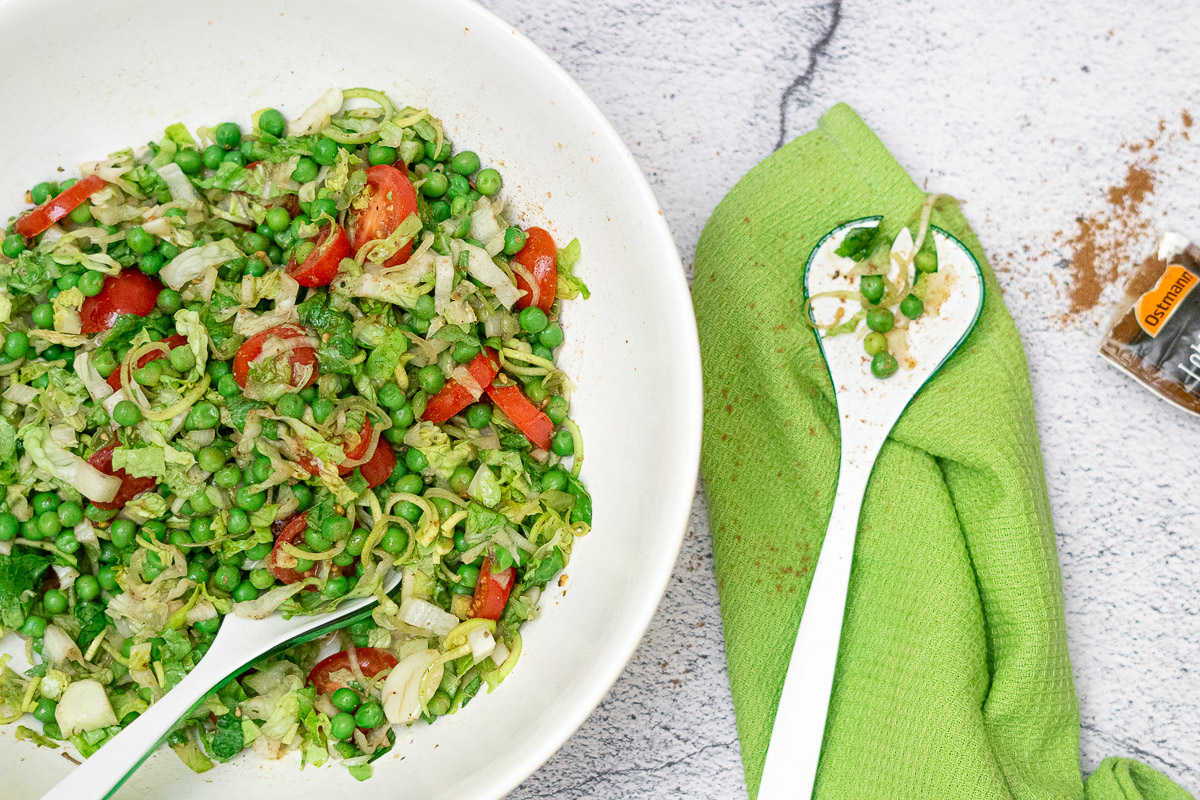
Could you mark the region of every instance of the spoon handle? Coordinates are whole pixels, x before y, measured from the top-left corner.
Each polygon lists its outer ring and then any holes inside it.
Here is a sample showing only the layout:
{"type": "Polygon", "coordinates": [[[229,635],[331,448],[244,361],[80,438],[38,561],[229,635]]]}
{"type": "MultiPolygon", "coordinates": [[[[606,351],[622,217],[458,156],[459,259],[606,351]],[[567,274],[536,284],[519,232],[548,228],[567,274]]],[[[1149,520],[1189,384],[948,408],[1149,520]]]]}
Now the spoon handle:
{"type": "Polygon", "coordinates": [[[854,437],[843,427],[843,442],[838,482],[830,520],[806,600],[774,722],[759,789],[758,800],[808,800],[812,795],[821,749],[840,640],[859,516],[870,473],[887,431],[856,429],[854,437]]]}
{"type": "Polygon", "coordinates": [[[42,796],[41,800],[101,800],[112,796],[127,778],[163,741],[176,724],[202,702],[213,689],[231,676],[230,656],[237,658],[237,652],[228,652],[236,642],[233,637],[222,637],[219,633],[205,657],[175,686],[124,729],[105,744],[99,752],[87,760],[42,796]]]}

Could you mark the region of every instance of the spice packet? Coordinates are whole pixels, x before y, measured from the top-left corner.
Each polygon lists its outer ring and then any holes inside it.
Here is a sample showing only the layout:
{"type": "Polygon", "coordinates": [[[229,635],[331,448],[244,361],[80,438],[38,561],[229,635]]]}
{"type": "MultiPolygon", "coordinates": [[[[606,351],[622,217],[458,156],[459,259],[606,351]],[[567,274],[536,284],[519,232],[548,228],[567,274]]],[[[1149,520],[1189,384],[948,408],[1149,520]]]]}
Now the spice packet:
{"type": "Polygon", "coordinates": [[[1157,254],[1135,269],[1128,282],[1116,317],[1100,348],[1101,354],[1152,392],[1182,409],[1200,415],[1200,248],[1179,234],[1165,233],[1161,239],[1157,254]]]}

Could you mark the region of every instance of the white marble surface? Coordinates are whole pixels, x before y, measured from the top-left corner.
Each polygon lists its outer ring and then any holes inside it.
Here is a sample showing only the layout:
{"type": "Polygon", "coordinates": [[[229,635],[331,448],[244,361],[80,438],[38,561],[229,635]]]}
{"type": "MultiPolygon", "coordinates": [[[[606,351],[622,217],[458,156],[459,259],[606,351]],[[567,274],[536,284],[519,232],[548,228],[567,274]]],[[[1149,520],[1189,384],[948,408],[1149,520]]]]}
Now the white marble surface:
{"type": "MultiPolygon", "coordinates": [[[[1169,225],[1200,239],[1200,125],[1184,140],[1180,113],[1188,108],[1200,119],[1200,6],[1193,2],[1016,0],[1008,3],[933,2],[648,0],[642,1],[488,0],[484,3],[551,53],[599,104],[632,149],[659,197],[689,271],[696,240],[712,208],[739,177],[784,141],[810,129],[823,109],[840,100],[852,104],[920,183],[966,200],[965,211],[991,256],[1029,355],[1062,564],[1074,669],[1082,710],[1082,762],[1089,772],[1106,755],[1136,756],[1197,792],[1200,783],[1200,421],[1157,400],[1102,363],[1096,351],[1105,308],[1069,316],[1065,286],[1077,217],[1103,213],[1107,188],[1122,183],[1130,162],[1147,161],[1157,181],[1125,250],[1136,261],[1151,251],[1150,229],[1169,225]],[[1149,138],[1157,144],[1134,154],[1127,145],[1149,138]]],[[[745,793],[727,681],[706,511],[699,497],[674,576],[646,639],[607,699],[562,750],[511,798],[739,798],[745,793]]]]}

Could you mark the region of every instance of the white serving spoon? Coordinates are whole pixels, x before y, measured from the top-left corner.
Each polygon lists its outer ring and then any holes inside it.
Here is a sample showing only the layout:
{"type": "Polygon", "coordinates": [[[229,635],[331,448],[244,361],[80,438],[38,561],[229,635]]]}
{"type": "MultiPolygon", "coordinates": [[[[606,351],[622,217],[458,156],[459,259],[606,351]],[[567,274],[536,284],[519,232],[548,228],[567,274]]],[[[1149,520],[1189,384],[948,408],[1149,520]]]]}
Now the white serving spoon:
{"type": "MultiPolygon", "coordinates": [[[[377,601],[373,596],[350,601],[325,614],[284,618],[279,612],[261,620],[250,620],[230,614],[225,617],[215,639],[203,658],[187,676],[127,727],[106,743],[100,750],[42,796],[41,800],[101,800],[112,796],[124,782],[163,741],[180,720],[195,709],[207,696],[227,683],[258,659],[311,639],[365,617],[377,601]]],[[[393,571],[384,580],[383,591],[390,592],[400,582],[401,574],[393,571]]]]}
{"type": "MultiPolygon", "coordinates": [[[[963,244],[942,230],[932,226],[927,234],[935,237],[939,270],[923,279],[929,281],[925,314],[909,323],[902,346],[898,336],[889,335],[891,350],[900,362],[899,370],[885,380],[874,377],[862,341],[865,325],[857,332],[831,336],[816,334],[832,380],[840,422],[841,452],[838,483],[828,527],[805,606],[777,710],[758,795],[759,800],[808,800],[812,795],[819,760],[840,640],[860,510],[870,475],[882,444],[912,398],[967,338],[981,314],[985,286],[978,263],[963,244]]],[[[879,226],[880,216],[848,222],[825,235],[811,254],[804,270],[805,296],[836,290],[858,290],[858,278],[847,275],[855,263],[834,253],[851,229],[879,226]]],[[[858,301],[818,297],[812,304],[813,318],[823,324],[833,321],[840,306],[845,319],[858,310],[858,301]]],[[[914,244],[907,228],[899,234],[892,248],[892,278],[897,277],[914,244]]]]}

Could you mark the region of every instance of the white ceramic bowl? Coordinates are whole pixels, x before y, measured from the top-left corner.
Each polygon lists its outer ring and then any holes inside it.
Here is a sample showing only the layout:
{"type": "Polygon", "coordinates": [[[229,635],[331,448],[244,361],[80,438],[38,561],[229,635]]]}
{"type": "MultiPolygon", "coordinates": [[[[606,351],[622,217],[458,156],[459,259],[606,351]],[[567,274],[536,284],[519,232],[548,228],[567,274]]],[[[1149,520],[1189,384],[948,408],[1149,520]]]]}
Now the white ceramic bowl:
{"type": "MultiPolygon", "coordinates": [[[[202,776],[194,776],[168,751],[159,751],[125,786],[117,797],[268,798],[327,798],[354,791],[408,798],[498,798],[545,761],[587,717],[621,672],[652,617],[671,572],[686,524],[698,463],[702,403],[698,343],[683,270],[658,204],[629,153],[597,108],[554,62],[508,25],[468,1],[330,0],[75,3],[67,0],[11,0],[0,4],[0,130],[4,215],[17,212],[24,189],[114,150],[155,139],[169,123],[210,124],[231,118],[246,126],[251,111],[271,105],[294,117],[330,86],[380,88],[402,103],[428,107],[444,121],[453,143],[476,150],[503,173],[506,197],[525,223],[544,225],[562,244],[577,236],[583,245],[582,272],[593,298],[568,304],[563,362],[577,385],[573,408],[587,444],[584,477],[594,497],[594,531],[575,547],[565,591],[548,594],[541,617],[526,628],[523,659],[504,685],[456,715],[405,732],[363,789],[340,767],[299,769],[295,756],[274,763],[245,755],[202,776]]],[[[4,798],[37,798],[71,767],[59,754],[13,740],[14,725],[0,731],[4,798]]]]}

